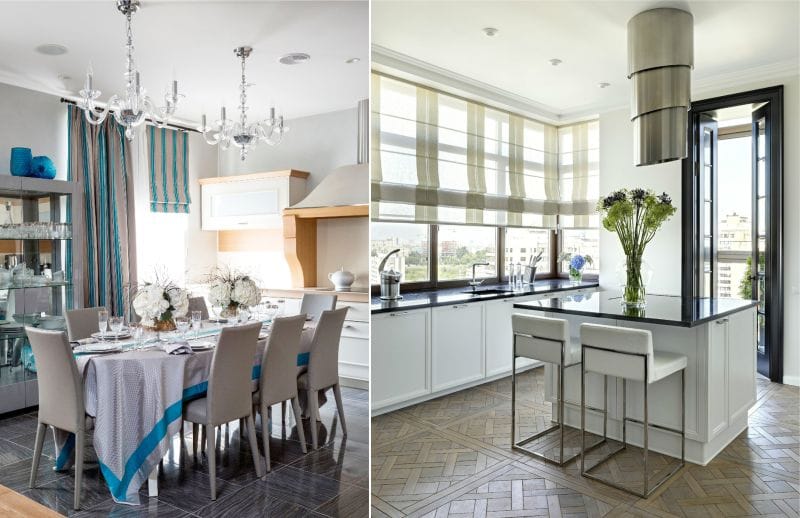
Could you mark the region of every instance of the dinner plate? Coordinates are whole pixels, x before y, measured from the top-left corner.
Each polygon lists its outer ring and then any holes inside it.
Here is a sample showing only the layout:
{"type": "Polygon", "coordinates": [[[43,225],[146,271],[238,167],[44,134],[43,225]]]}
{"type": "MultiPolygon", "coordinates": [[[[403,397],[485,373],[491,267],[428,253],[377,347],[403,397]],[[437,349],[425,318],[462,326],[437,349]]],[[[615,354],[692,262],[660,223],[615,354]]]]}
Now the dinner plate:
{"type": "Polygon", "coordinates": [[[193,351],[200,351],[209,350],[214,348],[214,344],[210,342],[200,342],[198,343],[190,343],[190,346],[193,351]]]}
{"type": "Polygon", "coordinates": [[[122,347],[118,345],[112,343],[104,342],[99,343],[87,344],[75,347],[72,351],[79,353],[85,353],[98,354],[105,353],[122,352],[122,347]]]}
{"type": "Polygon", "coordinates": [[[117,333],[110,331],[108,331],[104,334],[98,332],[92,333],[91,337],[99,340],[103,340],[107,341],[111,340],[120,339],[130,338],[132,336],[129,330],[124,330],[117,333]]]}

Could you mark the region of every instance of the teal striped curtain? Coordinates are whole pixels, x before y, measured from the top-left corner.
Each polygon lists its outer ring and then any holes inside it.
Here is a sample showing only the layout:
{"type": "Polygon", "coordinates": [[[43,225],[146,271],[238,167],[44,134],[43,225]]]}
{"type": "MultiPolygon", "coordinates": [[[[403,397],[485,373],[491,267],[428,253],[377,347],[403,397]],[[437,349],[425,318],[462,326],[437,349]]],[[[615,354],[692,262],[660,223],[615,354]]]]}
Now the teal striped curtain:
{"type": "Polygon", "coordinates": [[[71,203],[69,209],[78,211],[73,215],[76,219],[82,217],[85,234],[83,244],[76,240],[72,254],[83,254],[81,264],[85,307],[106,306],[115,315],[131,316],[125,310],[128,287],[136,284],[135,271],[134,189],[133,185],[131,143],[124,137],[124,129],[110,117],[100,126],[91,125],[86,121],[82,109],[68,105],[68,179],[79,183],[83,191],[82,203],[71,203]]]}
{"type": "Polygon", "coordinates": [[[150,185],[150,206],[152,212],[183,213],[189,213],[190,200],[188,178],[188,132],[148,126],[150,185]]]}

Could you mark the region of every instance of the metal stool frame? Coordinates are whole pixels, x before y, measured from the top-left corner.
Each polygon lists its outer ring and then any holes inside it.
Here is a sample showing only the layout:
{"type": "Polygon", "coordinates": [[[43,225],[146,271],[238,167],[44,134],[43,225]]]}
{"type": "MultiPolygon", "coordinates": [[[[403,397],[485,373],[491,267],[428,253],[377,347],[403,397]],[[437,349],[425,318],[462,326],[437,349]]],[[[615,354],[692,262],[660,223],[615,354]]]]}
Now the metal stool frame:
{"type": "MultiPolygon", "coordinates": [[[[581,364],[584,364],[586,349],[592,349],[642,358],[644,366],[644,407],[643,420],[626,417],[626,378],[623,378],[622,411],[622,446],[601,459],[592,467],[585,469],[585,453],[593,448],[585,449],[585,409],[590,407],[585,407],[585,381],[586,369],[582,369],[581,382],[581,450],[580,471],[582,476],[602,483],[641,498],[649,498],[662,484],[668,480],[685,465],[685,368],[681,368],[681,426],[680,430],[648,422],[648,400],[649,370],[647,354],[632,353],[582,344],[581,364]],[[617,454],[627,449],[626,434],[626,425],[628,421],[643,425],[643,451],[644,471],[643,492],[638,492],[624,486],[589,473],[603,464],[617,454]],[[681,458],[679,464],[655,483],[654,487],[649,488],[648,463],[648,427],[655,428],[680,435],[681,439],[681,458]]],[[[604,416],[604,434],[605,436],[607,416],[604,416]]]]}
{"type": "MultiPolygon", "coordinates": [[[[564,400],[563,396],[564,390],[564,372],[567,368],[580,365],[580,361],[568,365],[564,365],[566,345],[564,341],[541,337],[535,335],[515,332],[513,339],[512,374],[512,410],[511,441],[513,449],[541,459],[549,463],[559,466],[563,466],[581,455],[584,448],[583,439],[581,451],[564,460],[564,400]],[[557,371],[558,375],[558,423],[542,431],[517,441],[515,436],[516,414],[516,376],[517,340],[518,336],[557,343],[561,345],[561,362],[557,371]],[[558,460],[551,459],[542,453],[523,447],[526,444],[557,430],[560,431],[560,448],[558,460]]],[[[586,407],[590,410],[599,412],[607,416],[607,380],[604,380],[604,408],[586,407]]],[[[590,451],[606,442],[606,427],[604,418],[604,430],[602,439],[588,448],[590,451]]],[[[569,403],[577,406],[577,403],[571,402],[569,403]]]]}

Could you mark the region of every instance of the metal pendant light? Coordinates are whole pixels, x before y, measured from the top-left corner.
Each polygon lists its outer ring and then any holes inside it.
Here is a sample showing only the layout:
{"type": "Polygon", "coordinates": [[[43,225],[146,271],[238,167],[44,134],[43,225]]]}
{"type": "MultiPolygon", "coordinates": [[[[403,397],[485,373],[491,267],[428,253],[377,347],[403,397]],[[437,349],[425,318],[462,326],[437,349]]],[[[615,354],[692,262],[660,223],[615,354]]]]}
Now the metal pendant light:
{"type": "Polygon", "coordinates": [[[694,64],[693,55],[693,17],[691,13],[675,8],[656,8],[638,14],[629,20],[627,29],[628,47],[628,78],[632,80],[631,115],[634,133],[634,162],[636,166],[649,165],[681,159],[687,157],[687,127],[691,96],[691,70],[694,64]]]}

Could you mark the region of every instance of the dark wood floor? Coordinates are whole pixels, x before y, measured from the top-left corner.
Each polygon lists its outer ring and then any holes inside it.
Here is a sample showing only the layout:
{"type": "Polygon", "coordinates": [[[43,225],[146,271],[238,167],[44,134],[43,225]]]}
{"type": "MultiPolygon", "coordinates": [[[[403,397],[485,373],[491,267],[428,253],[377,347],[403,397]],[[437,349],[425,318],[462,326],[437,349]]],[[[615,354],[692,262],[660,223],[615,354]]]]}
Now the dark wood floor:
{"type": "MultiPolygon", "coordinates": [[[[321,409],[325,447],[303,456],[296,434],[292,435],[293,419],[287,415],[287,437],[282,437],[281,426],[274,426],[270,445],[273,471],[263,480],[257,479],[246,438],[240,442],[237,423],[232,423],[217,458],[217,501],[210,501],[206,457],[191,455],[191,426],[187,426],[185,446],[176,438],[166,459],[159,483],[160,493],[157,498],[147,498],[146,485],[140,491],[142,506],[115,505],[96,465],[90,463],[85,472],[81,512],[71,510],[74,476],[52,472],[53,457],[52,435],[48,434],[45,451],[49,458],[42,458],[36,489],[28,488],[36,419],[36,412],[0,420],[0,483],[65,515],[132,517],[174,517],[199,516],[205,517],[298,516],[369,516],[368,391],[342,388],[349,436],[342,437],[332,400],[321,409]]],[[[261,445],[261,427],[258,423],[258,440],[261,445]]],[[[280,415],[279,407],[274,407],[275,417],[280,415]]],[[[310,440],[307,423],[305,436],[310,440]]]]}
{"type": "MultiPolygon", "coordinates": [[[[510,378],[506,378],[377,417],[372,419],[372,516],[476,517],[543,516],[658,516],[663,517],[800,516],[800,388],[772,383],[763,378],[758,380],[758,400],[749,417],[749,428],[707,466],[688,464],[646,501],[581,477],[575,461],[561,469],[510,449],[510,378]]],[[[550,425],[550,405],[543,401],[543,369],[538,368],[519,376],[518,409],[527,434],[550,425]]],[[[608,475],[622,480],[636,470],[641,478],[641,449],[633,448],[610,467],[608,475]]],[[[663,467],[671,460],[655,454],[651,465],[663,467]]]]}

